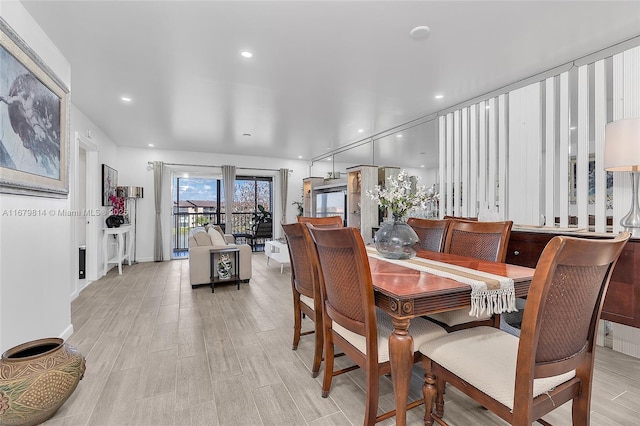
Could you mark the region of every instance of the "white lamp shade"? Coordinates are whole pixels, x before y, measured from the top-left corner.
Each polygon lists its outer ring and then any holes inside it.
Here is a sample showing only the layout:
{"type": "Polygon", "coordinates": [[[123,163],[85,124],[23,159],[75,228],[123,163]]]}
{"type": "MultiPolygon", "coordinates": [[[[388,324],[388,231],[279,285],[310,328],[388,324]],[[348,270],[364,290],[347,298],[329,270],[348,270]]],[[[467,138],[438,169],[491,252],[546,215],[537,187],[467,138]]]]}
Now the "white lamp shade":
{"type": "Polygon", "coordinates": [[[117,189],[117,196],[125,198],[143,198],[143,187],[133,186],[118,186],[117,189]]]}
{"type": "Polygon", "coordinates": [[[607,124],[605,131],[605,144],[604,169],[608,171],[640,171],[640,118],[632,118],[615,121],[607,124]]]}

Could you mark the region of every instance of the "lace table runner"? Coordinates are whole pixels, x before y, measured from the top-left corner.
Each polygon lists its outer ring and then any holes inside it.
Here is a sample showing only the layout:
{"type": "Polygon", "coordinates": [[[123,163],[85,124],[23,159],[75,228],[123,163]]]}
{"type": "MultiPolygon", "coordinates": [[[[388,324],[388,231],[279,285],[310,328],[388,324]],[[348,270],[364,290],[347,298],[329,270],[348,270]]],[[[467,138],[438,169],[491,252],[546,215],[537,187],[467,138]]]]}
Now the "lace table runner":
{"type": "Polygon", "coordinates": [[[416,270],[451,279],[469,285],[471,289],[471,308],[469,315],[478,317],[485,312],[489,315],[517,311],[515,304],[515,289],[513,279],[458,266],[417,257],[405,260],[397,260],[385,258],[379,254],[375,248],[367,247],[368,256],[374,258],[396,264],[416,270]]]}

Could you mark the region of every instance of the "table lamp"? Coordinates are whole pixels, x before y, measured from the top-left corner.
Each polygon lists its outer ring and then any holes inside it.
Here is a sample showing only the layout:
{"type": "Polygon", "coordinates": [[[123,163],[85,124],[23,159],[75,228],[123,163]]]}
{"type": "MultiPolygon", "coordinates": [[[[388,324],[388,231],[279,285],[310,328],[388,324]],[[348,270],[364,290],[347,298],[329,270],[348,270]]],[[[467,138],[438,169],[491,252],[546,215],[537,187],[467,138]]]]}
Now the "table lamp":
{"type": "Polygon", "coordinates": [[[634,118],[619,120],[607,124],[605,131],[605,145],[604,170],[615,172],[630,172],[632,180],[632,200],[631,209],[628,214],[621,219],[620,223],[623,228],[631,233],[633,237],[640,237],[640,208],[638,202],[638,188],[640,180],[640,117],[634,118]]]}

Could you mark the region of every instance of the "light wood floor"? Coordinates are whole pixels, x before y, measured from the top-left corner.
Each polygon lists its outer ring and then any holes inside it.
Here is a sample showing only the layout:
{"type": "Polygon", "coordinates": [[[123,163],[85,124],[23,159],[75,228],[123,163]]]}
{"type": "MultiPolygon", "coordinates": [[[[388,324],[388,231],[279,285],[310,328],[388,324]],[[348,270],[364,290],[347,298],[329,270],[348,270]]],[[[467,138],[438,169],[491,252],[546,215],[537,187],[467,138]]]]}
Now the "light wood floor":
{"type": "MultiPolygon", "coordinates": [[[[362,425],[364,409],[364,375],[358,370],[335,378],[329,399],[321,399],[320,378],[313,379],[310,374],[313,346],[313,336],[303,336],[298,351],[291,351],[292,323],[291,295],[288,266],[282,275],[276,262],[267,267],[264,254],[256,253],[253,259],[253,278],[237,292],[235,284],[217,288],[214,295],[207,286],[192,290],[189,284],[187,260],[125,266],[121,277],[113,269],[105,277],[86,288],[72,304],[72,320],[75,332],[69,340],[86,356],[87,371],[77,390],[47,425],[314,425],[362,425]]],[[[605,348],[598,348],[591,421],[593,425],[638,425],[640,417],[640,360],[622,355],[605,348]]],[[[453,389],[447,388],[445,419],[452,425],[502,425],[502,421],[453,389]]],[[[390,379],[382,377],[380,405],[385,411],[394,405],[390,379]]],[[[569,403],[545,418],[556,425],[571,425],[569,403]]],[[[413,399],[421,396],[422,371],[415,366],[412,387],[413,399]]],[[[423,406],[408,413],[409,425],[422,425],[423,406]]],[[[394,417],[380,424],[394,425],[394,417]]],[[[345,364],[349,361],[342,356],[336,363],[345,364]]],[[[305,328],[311,330],[311,323],[306,319],[305,328]]]]}

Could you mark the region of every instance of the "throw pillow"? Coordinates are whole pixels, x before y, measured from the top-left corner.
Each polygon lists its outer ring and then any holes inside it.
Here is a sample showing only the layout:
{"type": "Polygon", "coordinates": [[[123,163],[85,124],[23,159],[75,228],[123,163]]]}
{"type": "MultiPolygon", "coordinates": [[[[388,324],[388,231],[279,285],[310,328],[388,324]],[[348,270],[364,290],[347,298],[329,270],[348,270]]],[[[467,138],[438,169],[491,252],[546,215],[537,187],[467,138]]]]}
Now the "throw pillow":
{"type": "Polygon", "coordinates": [[[214,245],[215,246],[226,245],[226,242],[223,236],[216,230],[212,228],[210,228],[208,232],[210,238],[213,246],[214,245]]]}
{"type": "Polygon", "coordinates": [[[220,234],[225,242],[225,244],[229,244],[226,241],[225,235],[221,227],[217,225],[212,225],[213,229],[217,230],[220,234]]]}
{"type": "Polygon", "coordinates": [[[207,246],[211,244],[211,238],[205,232],[201,231],[200,232],[196,232],[192,237],[194,242],[196,246],[207,246]]]}

